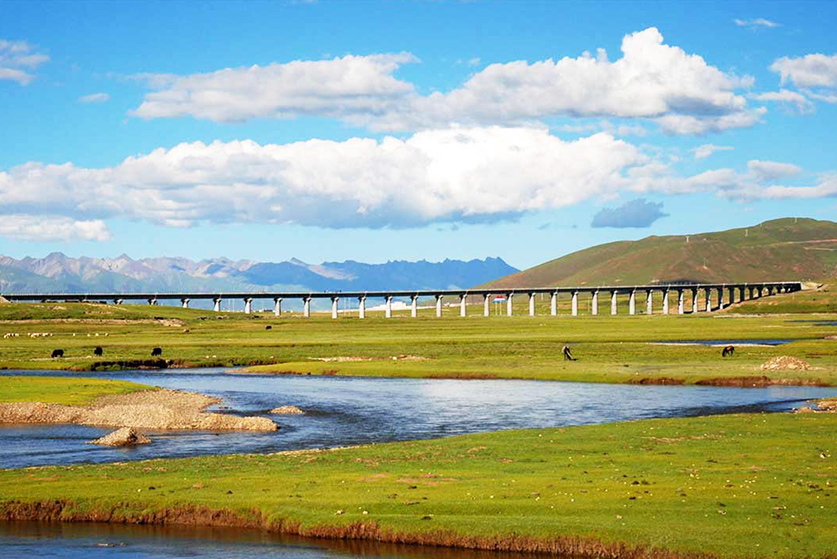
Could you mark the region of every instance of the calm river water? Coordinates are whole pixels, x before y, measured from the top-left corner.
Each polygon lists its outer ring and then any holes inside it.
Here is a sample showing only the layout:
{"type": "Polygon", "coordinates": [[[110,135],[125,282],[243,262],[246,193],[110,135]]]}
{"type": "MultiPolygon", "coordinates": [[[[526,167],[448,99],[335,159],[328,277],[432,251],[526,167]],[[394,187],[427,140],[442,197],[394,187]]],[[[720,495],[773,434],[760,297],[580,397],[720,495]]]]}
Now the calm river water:
{"type": "MultiPolygon", "coordinates": [[[[97,427],[24,425],[0,427],[0,468],[12,468],[38,465],[117,461],[227,453],[261,452],[429,438],[506,429],[575,425],[647,418],[700,415],[746,411],[784,411],[810,399],[837,395],[837,388],[779,387],[752,389],[670,386],[639,386],[505,380],[458,380],[245,375],[225,369],[120,372],[85,376],[122,379],[169,388],[196,391],[220,397],[227,413],[266,415],[271,408],[292,403],[308,412],[301,416],[273,416],[281,430],[271,433],[148,432],[154,444],[132,449],[112,449],[83,444],[109,431],[97,427]]],[[[283,538],[258,532],[95,525],[0,523],[0,558],[49,557],[74,559],[123,558],[184,558],[199,557],[233,559],[248,557],[317,559],[332,558],[357,558],[522,559],[531,555],[479,553],[363,543],[317,542],[283,538]]],[[[5,372],[1,374],[56,374],[52,372],[5,372]]]]}
{"type": "MultiPolygon", "coordinates": [[[[647,418],[700,415],[738,411],[785,411],[808,399],[837,395],[837,388],[779,387],[751,389],[684,386],[641,386],[507,380],[464,380],[245,375],[220,369],[84,374],[101,378],[116,378],[164,387],[195,391],[221,397],[228,413],[263,415],[276,406],[293,404],[308,412],[300,416],[273,416],[281,430],[269,433],[159,432],[147,431],[154,444],[128,449],[116,449],[83,444],[110,431],[106,428],[66,425],[24,425],[0,427],[0,468],[12,468],[36,465],[118,461],[228,453],[263,452],[430,438],[486,431],[599,423],[647,418]]],[[[44,372],[27,372],[21,374],[56,374],[44,372]]]]}

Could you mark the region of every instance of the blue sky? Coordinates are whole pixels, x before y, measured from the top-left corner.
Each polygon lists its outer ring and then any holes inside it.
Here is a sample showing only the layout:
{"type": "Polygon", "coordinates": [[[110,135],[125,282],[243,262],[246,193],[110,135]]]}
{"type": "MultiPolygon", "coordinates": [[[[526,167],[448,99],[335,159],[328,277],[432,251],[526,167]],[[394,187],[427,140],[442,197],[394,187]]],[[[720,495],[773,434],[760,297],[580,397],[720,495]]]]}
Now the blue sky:
{"type": "Polygon", "coordinates": [[[784,216],[837,217],[837,47],[831,24],[837,15],[835,2],[775,3],[539,2],[371,1],[159,3],[0,2],[0,254],[41,256],[56,249],[72,255],[227,257],[277,261],[297,257],[306,261],[474,258],[497,256],[525,268],[590,245],[617,239],[724,229],[784,216]]]}

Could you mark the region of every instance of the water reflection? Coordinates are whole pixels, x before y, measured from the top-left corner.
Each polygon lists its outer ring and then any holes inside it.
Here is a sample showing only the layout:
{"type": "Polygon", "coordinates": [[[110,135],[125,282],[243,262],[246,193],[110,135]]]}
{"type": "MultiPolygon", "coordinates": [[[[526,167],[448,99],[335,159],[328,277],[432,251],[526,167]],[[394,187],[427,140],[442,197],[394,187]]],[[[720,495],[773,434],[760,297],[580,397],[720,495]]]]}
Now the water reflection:
{"type": "Polygon", "coordinates": [[[52,557],[60,559],[96,559],[100,557],[118,557],[122,559],[147,558],[167,558],[250,559],[254,557],[269,559],[337,559],[360,558],[419,559],[520,559],[539,557],[544,555],[462,550],[443,548],[386,544],[364,541],[316,540],[273,534],[255,530],[200,527],[172,527],[82,523],[0,522],[0,554],[7,559],[39,557],[52,557]]]}

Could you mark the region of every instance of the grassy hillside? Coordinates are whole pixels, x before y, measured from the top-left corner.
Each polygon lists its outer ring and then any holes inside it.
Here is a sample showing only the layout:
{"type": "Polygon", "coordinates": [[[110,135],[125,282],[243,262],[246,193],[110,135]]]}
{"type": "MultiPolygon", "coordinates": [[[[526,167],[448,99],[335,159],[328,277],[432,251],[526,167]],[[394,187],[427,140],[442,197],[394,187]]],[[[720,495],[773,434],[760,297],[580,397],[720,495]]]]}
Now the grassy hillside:
{"type": "Polygon", "coordinates": [[[600,245],[576,252],[490,283],[491,287],[534,287],[558,285],[624,285],[685,280],[708,282],[783,280],[809,280],[833,276],[837,265],[837,222],[809,219],[786,218],[766,222],[752,227],[711,233],[661,237],[653,236],[637,241],[622,241],[600,245]]]}

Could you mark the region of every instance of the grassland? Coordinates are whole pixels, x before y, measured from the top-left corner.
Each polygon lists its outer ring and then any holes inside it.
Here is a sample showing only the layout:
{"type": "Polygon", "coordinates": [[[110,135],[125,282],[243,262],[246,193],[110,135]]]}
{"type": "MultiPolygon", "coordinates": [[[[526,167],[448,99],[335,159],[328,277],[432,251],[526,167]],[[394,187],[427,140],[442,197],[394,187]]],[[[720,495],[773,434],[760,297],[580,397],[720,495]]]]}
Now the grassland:
{"type": "Polygon", "coordinates": [[[833,435],[837,425],[836,414],[772,414],[660,420],[543,430],[513,431],[324,451],[295,452],[273,455],[246,455],[0,471],[0,518],[253,526],[311,536],[361,538],[494,549],[537,550],[611,557],[834,557],[837,526],[833,521],[837,497],[837,450],[833,435]]]}
{"type": "Polygon", "coordinates": [[[763,281],[768,270],[774,280],[810,280],[832,275],[837,265],[837,223],[824,220],[785,218],[765,222],[751,227],[688,235],[652,236],[636,241],[622,241],[604,244],[584,249],[489,283],[493,287],[526,287],[560,285],[626,285],[685,280],[708,282],[752,282],[763,281]]]}
{"type": "Polygon", "coordinates": [[[0,376],[0,403],[36,402],[82,406],[88,404],[100,396],[126,394],[137,391],[148,390],[149,386],[131,382],[100,379],[64,377],[0,376]]]}
{"type": "MultiPolygon", "coordinates": [[[[280,319],[270,314],[215,313],[205,310],[130,305],[68,304],[0,304],[0,332],[19,335],[0,340],[0,367],[11,369],[116,370],[161,364],[150,360],[151,347],[161,347],[170,367],[246,366],[255,371],[276,373],[419,377],[512,378],[622,383],[635,382],[722,382],[729,378],[766,376],[769,382],[837,384],[837,345],[823,337],[837,335],[836,316],[825,314],[802,319],[795,315],[751,316],[743,313],[751,302],[721,313],[700,313],[695,316],[630,316],[591,315],[585,307],[581,316],[570,317],[567,300],[561,300],[560,317],[548,316],[548,300],[538,301],[536,317],[526,316],[526,301],[519,301],[514,317],[481,315],[481,306],[470,307],[468,318],[458,317],[458,307],[445,308],[443,318],[437,320],[432,309],[423,310],[416,320],[399,311],[389,320],[374,312],[364,321],[349,312],[334,321],[325,313],[306,319],[287,312],[280,319]],[[721,359],[719,348],[696,345],[659,345],[663,342],[690,340],[754,340],[771,338],[799,340],[780,347],[739,347],[734,359],[721,359]],[[813,370],[764,373],[757,367],[776,355],[790,355],[810,361],[813,370]],[[569,344],[579,361],[564,362],[560,352],[564,344],[569,344]],[[64,359],[50,359],[53,347],[66,350],[64,359]],[[105,351],[100,358],[92,353],[98,345],[105,351]],[[29,337],[30,333],[49,333],[51,337],[29,337]]],[[[792,308],[799,293],[763,299],[764,304],[792,308]]],[[[817,296],[830,300],[832,291],[820,291],[817,296]]]]}

